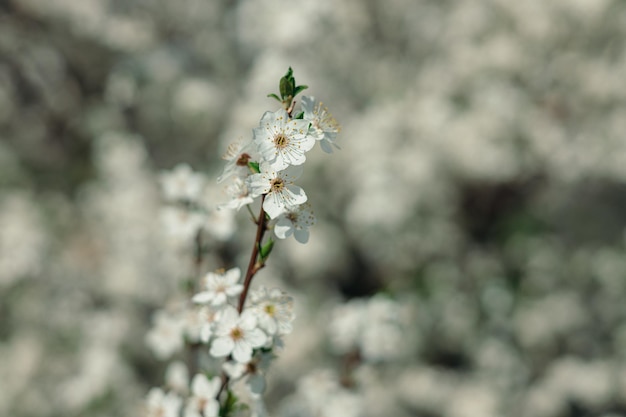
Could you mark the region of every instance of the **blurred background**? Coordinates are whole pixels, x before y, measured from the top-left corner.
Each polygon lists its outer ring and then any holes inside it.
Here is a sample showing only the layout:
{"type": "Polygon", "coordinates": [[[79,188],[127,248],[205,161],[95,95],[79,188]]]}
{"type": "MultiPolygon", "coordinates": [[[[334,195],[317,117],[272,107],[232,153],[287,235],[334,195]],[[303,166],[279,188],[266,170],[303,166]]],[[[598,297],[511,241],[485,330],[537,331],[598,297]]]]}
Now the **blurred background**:
{"type": "MultiPolygon", "coordinates": [[[[0,416],[136,416],[149,387],[162,385],[166,364],[155,357],[145,342],[154,314],[178,289],[177,280],[189,272],[181,258],[172,253],[159,218],[159,174],[184,161],[213,181],[222,170],[221,156],[230,142],[249,138],[264,111],[278,107],[266,94],[277,92],[279,78],[292,66],[297,83],[310,86],[306,93],[322,100],[342,126],[339,151],[327,156],[317,147],[309,153],[301,182],[318,217],[309,243],[279,242],[269,263],[256,280],[284,288],[296,297],[296,327],[272,372],[267,396],[270,415],[295,416],[293,404],[307,385],[296,382],[319,369],[342,370],[347,359],[334,342],[343,308],[382,293],[402,310],[403,337],[396,341],[398,354],[363,363],[351,388],[361,394],[362,416],[489,417],[539,417],[626,416],[626,265],[624,231],[626,219],[626,2],[618,0],[386,0],[295,1],[267,0],[5,0],[0,2],[0,416]]],[[[242,229],[224,242],[232,261],[243,268],[254,233],[243,212],[236,218],[242,229]]]]}

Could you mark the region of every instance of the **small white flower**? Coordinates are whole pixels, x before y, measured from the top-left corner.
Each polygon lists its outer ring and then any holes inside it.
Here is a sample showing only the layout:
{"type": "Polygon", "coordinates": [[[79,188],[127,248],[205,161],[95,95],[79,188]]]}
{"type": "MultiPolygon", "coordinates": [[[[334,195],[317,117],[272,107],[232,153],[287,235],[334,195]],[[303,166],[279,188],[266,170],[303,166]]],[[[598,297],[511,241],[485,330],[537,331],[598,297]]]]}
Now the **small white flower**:
{"type": "Polygon", "coordinates": [[[232,199],[228,202],[220,205],[217,207],[220,209],[224,208],[240,210],[244,206],[251,203],[255,200],[251,195],[245,181],[238,177],[235,177],[232,182],[225,189],[226,194],[232,199]]]}
{"type": "Polygon", "coordinates": [[[205,182],[205,178],[203,174],[193,172],[190,166],[186,164],[180,164],[170,171],[166,171],[161,174],[159,179],[163,192],[164,196],[167,201],[187,201],[192,202],[197,200],[202,192],[205,182]]]}
{"type": "Polygon", "coordinates": [[[259,353],[254,356],[250,362],[246,363],[241,363],[233,361],[228,361],[223,364],[222,367],[224,371],[229,377],[233,381],[237,380],[241,378],[246,378],[245,382],[248,388],[253,395],[260,395],[265,391],[266,383],[264,374],[268,369],[274,357],[272,353],[259,353]]]}
{"type": "Polygon", "coordinates": [[[191,387],[192,395],[189,400],[185,409],[184,417],[217,417],[219,413],[219,403],[215,397],[216,397],[221,385],[221,379],[219,376],[213,377],[210,381],[204,374],[196,374],[193,379],[191,387]]]}
{"type": "Polygon", "coordinates": [[[223,357],[231,354],[236,361],[243,363],[249,362],[252,357],[253,349],[264,345],[267,339],[266,335],[262,330],[257,327],[257,320],[253,311],[245,310],[240,316],[235,308],[231,306],[227,306],[224,310],[217,325],[215,333],[215,339],[211,342],[210,354],[215,357],[223,357]]]}
{"type": "Polygon", "coordinates": [[[261,287],[250,293],[251,306],[257,313],[257,318],[260,327],[270,335],[283,335],[291,333],[293,328],[292,323],[295,317],[293,310],[293,298],[281,290],[275,288],[270,290],[265,287],[261,287]]]}
{"type": "Polygon", "coordinates": [[[274,227],[274,234],[280,239],[284,239],[293,234],[296,240],[301,243],[307,243],[309,238],[309,227],[315,224],[316,219],[315,218],[312,210],[310,204],[306,203],[293,207],[286,207],[284,212],[277,217],[274,227]]]}
{"type": "Polygon", "coordinates": [[[199,337],[202,342],[206,343],[209,341],[213,334],[216,323],[219,321],[219,317],[222,311],[208,306],[204,306],[198,311],[198,315],[200,323],[200,331],[199,337]]]}
{"type": "Polygon", "coordinates": [[[187,394],[188,391],[189,379],[188,369],[185,363],[181,361],[174,361],[169,364],[166,370],[165,375],[165,382],[167,387],[178,393],[182,395],[187,394]]]}
{"type": "Polygon", "coordinates": [[[184,329],[185,322],[178,317],[173,316],[163,310],[160,310],[155,313],[153,318],[154,324],[152,328],[146,335],[146,342],[156,356],[160,359],[166,359],[183,347],[183,338],[182,336],[184,329]]]}
{"type": "Polygon", "coordinates": [[[328,327],[329,331],[329,338],[332,348],[338,352],[343,353],[350,351],[359,345],[364,316],[366,311],[366,305],[364,301],[360,299],[353,299],[346,303],[338,306],[333,309],[328,327]]]}
{"type": "Polygon", "coordinates": [[[192,301],[198,303],[209,303],[213,306],[220,306],[226,303],[229,297],[234,297],[240,294],[243,290],[243,285],[238,284],[241,274],[240,268],[233,268],[222,273],[216,273],[210,272],[206,274],[202,281],[203,291],[193,296],[192,301]]]}
{"type": "Polygon", "coordinates": [[[182,403],[182,399],[176,394],[172,392],[164,393],[162,389],[158,388],[152,388],[147,395],[145,406],[145,417],[178,417],[182,403]]]}
{"type": "Polygon", "coordinates": [[[233,235],[236,229],[237,225],[234,211],[230,210],[222,210],[218,208],[210,211],[203,224],[204,229],[210,237],[219,241],[226,241],[233,235]]]}
{"type": "Polygon", "coordinates": [[[253,140],[256,144],[264,160],[268,161],[274,170],[281,170],[286,168],[291,165],[300,165],[306,161],[305,152],[311,150],[315,143],[315,138],[308,135],[309,125],[309,120],[290,119],[288,114],[283,108],[275,112],[266,112],[263,116],[260,122],[260,126],[253,130],[253,140]]]}
{"type": "Polygon", "coordinates": [[[167,234],[179,242],[188,242],[192,240],[205,221],[205,216],[200,213],[193,211],[183,207],[175,206],[167,206],[162,208],[160,213],[162,223],[167,234]]]}
{"type": "Polygon", "coordinates": [[[307,197],[303,189],[292,183],[301,175],[302,171],[301,167],[296,167],[292,166],[282,171],[276,171],[272,169],[270,165],[263,162],[260,166],[260,173],[251,175],[248,179],[248,185],[253,196],[267,194],[262,207],[273,220],[284,211],[286,207],[296,206],[306,202],[307,197]]]}
{"type": "Polygon", "coordinates": [[[225,154],[222,158],[227,161],[222,173],[218,178],[217,182],[219,183],[228,178],[234,176],[241,178],[245,178],[250,173],[249,162],[258,161],[261,159],[256,148],[256,144],[251,140],[249,142],[245,143],[238,141],[229,145],[225,154]]]}
{"type": "Polygon", "coordinates": [[[303,96],[301,100],[302,109],[304,113],[304,119],[310,122],[310,133],[316,140],[320,141],[320,145],[325,152],[329,153],[333,153],[333,146],[338,149],[339,148],[335,141],[337,135],[340,130],[340,126],[334,118],[322,104],[321,102],[316,101],[314,97],[307,96],[303,96]]]}

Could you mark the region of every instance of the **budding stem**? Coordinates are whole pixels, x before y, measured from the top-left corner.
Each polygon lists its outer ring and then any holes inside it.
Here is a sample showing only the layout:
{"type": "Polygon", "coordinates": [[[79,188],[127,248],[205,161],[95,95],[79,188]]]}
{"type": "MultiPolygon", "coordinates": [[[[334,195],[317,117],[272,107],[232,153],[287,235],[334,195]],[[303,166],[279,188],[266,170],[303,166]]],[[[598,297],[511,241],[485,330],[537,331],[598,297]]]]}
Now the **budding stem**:
{"type": "Polygon", "coordinates": [[[264,266],[263,263],[257,262],[258,255],[262,240],[266,230],[266,219],[263,204],[265,198],[265,194],[261,196],[261,206],[259,216],[256,222],[257,226],[256,236],[251,255],[244,281],[244,287],[239,299],[238,312],[242,312],[247,295],[252,279],[256,272],[264,266]]]}
{"type": "MultiPolygon", "coordinates": [[[[259,216],[255,221],[257,228],[255,240],[250,259],[244,280],[244,288],[240,296],[238,307],[238,312],[241,313],[243,309],[249,288],[253,277],[264,265],[263,263],[257,261],[262,240],[266,230],[266,216],[263,208],[263,204],[265,197],[265,193],[261,197],[261,206],[259,216]]],[[[221,378],[222,382],[219,390],[215,398],[219,400],[219,397],[228,384],[230,379],[225,372],[222,372],[221,378]]]]}

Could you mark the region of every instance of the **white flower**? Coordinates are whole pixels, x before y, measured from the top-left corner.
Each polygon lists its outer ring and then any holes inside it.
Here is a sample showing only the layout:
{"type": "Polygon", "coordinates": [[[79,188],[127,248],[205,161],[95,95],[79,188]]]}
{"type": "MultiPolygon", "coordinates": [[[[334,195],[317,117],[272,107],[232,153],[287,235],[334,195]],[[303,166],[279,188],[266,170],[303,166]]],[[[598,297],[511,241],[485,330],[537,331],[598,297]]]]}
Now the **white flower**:
{"type": "Polygon", "coordinates": [[[235,212],[231,210],[223,210],[219,209],[212,210],[205,219],[203,226],[209,236],[216,240],[223,241],[227,240],[234,234],[236,227],[235,212]]]}
{"type": "Polygon", "coordinates": [[[307,197],[303,189],[293,184],[293,181],[297,179],[302,173],[301,167],[290,167],[281,171],[276,171],[272,169],[270,165],[263,162],[260,166],[260,173],[252,175],[248,178],[248,185],[253,196],[267,194],[262,207],[273,220],[284,211],[286,207],[295,206],[306,202],[307,197]]]}
{"type": "Polygon", "coordinates": [[[197,303],[209,303],[213,306],[219,306],[225,304],[229,297],[234,297],[240,294],[243,290],[243,285],[238,284],[242,271],[238,268],[233,268],[222,273],[215,273],[211,272],[207,273],[203,279],[202,284],[205,290],[193,296],[192,300],[197,303]]]}
{"type": "Polygon", "coordinates": [[[270,163],[273,169],[280,170],[284,169],[291,165],[300,165],[306,161],[305,152],[311,150],[315,143],[315,138],[308,135],[309,125],[309,121],[305,120],[290,119],[288,113],[282,108],[275,112],[266,112],[263,116],[260,122],[260,126],[253,130],[253,138],[263,158],[270,163]]]}
{"type": "Polygon", "coordinates": [[[229,145],[225,154],[222,158],[226,160],[227,162],[222,173],[218,178],[217,183],[221,182],[227,178],[234,176],[241,178],[250,174],[250,170],[248,163],[252,161],[260,161],[260,156],[256,149],[256,145],[251,139],[249,142],[245,143],[238,141],[229,145]]]}
{"type": "Polygon", "coordinates": [[[211,344],[210,354],[215,357],[223,357],[231,354],[236,361],[243,363],[249,362],[252,357],[253,349],[263,346],[267,340],[267,336],[262,330],[257,327],[257,320],[253,311],[245,310],[240,316],[235,308],[231,306],[227,306],[224,310],[221,316],[215,332],[215,338],[211,344]]]}
{"type": "Polygon", "coordinates": [[[154,325],[150,331],[146,334],[146,342],[159,359],[166,359],[183,347],[183,339],[182,334],[184,330],[184,321],[177,317],[171,315],[163,310],[158,310],[154,316],[154,325]]]}
{"type": "Polygon", "coordinates": [[[219,376],[213,377],[210,381],[204,374],[196,374],[193,379],[191,387],[192,395],[189,400],[185,409],[184,417],[217,417],[219,412],[219,403],[215,397],[217,396],[221,385],[221,379],[219,376]]]}
{"type": "Polygon", "coordinates": [[[192,240],[205,221],[205,216],[197,212],[189,210],[183,207],[173,206],[167,206],[162,208],[160,213],[162,223],[167,234],[172,237],[177,241],[182,242],[188,242],[192,240]]]}
{"type": "Polygon", "coordinates": [[[343,305],[336,307],[333,312],[329,328],[331,346],[338,352],[347,352],[353,349],[358,349],[364,360],[373,362],[392,359],[402,355],[407,348],[406,327],[402,320],[402,311],[397,302],[382,296],[375,296],[367,300],[355,299],[343,305]]]}
{"type": "Polygon", "coordinates": [[[275,235],[280,239],[284,239],[293,234],[296,240],[301,243],[307,243],[309,238],[309,227],[315,224],[316,220],[309,204],[305,203],[298,206],[285,208],[285,212],[278,216],[273,230],[275,235]]]}
{"type": "Polygon", "coordinates": [[[246,377],[246,384],[251,393],[255,396],[261,395],[265,391],[266,383],[264,374],[268,369],[275,356],[271,353],[257,353],[249,363],[241,363],[233,361],[228,361],[223,364],[222,367],[224,371],[229,377],[233,381],[246,377]]]}
{"type": "Polygon", "coordinates": [[[275,288],[270,290],[264,287],[261,287],[250,293],[251,307],[257,311],[257,318],[260,327],[270,335],[282,335],[291,333],[292,329],[292,323],[295,317],[293,310],[293,299],[283,291],[275,288]]]}
{"type": "Polygon", "coordinates": [[[310,415],[330,417],[358,417],[364,415],[364,399],[359,395],[342,387],[335,372],[324,369],[319,369],[304,377],[298,382],[296,394],[298,399],[300,400],[298,404],[304,415],[310,415]]]}
{"type": "Polygon", "coordinates": [[[307,96],[303,96],[301,100],[302,109],[304,113],[304,119],[310,122],[310,133],[316,140],[320,141],[320,145],[325,152],[329,153],[333,153],[333,146],[339,149],[335,142],[336,137],[341,128],[332,115],[328,112],[327,108],[323,107],[321,102],[317,102],[314,97],[307,96]]]}
{"type": "Polygon", "coordinates": [[[182,400],[179,396],[172,392],[170,392],[166,395],[161,388],[152,388],[147,395],[145,406],[145,417],[178,417],[180,408],[182,404],[182,400]]]}
{"type": "Polygon", "coordinates": [[[186,164],[180,164],[170,171],[166,171],[161,174],[159,179],[165,199],[169,201],[196,201],[199,197],[203,189],[205,182],[205,176],[199,173],[194,173],[190,166],[186,164]]]}
{"type": "Polygon", "coordinates": [[[174,361],[169,364],[166,370],[165,375],[165,382],[167,387],[180,394],[186,394],[188,391],[189,377],[187,365],[181,361],[174,361]]]}
{"type": "Polygon", "coordinates": [[[232,183],[228,185],[225,189],[226,194],[232,199],[228,202],[220,205],[217,207],[220,209],[224,208],[240,210],[244,206],[249,204],[253,202],[254,198],[250,195],[249,190],[244,180],[238,177],[235,177],[232,183]]]}
{"type": "Polygon", "coordinates": [[[211,306],[203,306],[198,313],[200,323],[200,332],[199,337],[202,342],[207,343],[212,336],[216,324],[219,320],[219,318],[221,311],[210,307],[211,306]]]}

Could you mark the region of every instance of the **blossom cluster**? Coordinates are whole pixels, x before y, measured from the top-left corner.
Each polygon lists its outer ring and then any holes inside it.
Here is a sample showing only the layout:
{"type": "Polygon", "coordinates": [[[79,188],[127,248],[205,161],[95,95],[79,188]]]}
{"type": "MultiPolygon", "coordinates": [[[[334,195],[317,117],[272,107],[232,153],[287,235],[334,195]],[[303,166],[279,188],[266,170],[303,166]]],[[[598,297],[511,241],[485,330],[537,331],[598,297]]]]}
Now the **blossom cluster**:
{"type": "Polygon", "coordinates": [[[210,199],[205,177],[183,163],[160,177],[165,203],[162,217],[166,231],[194,247],[192,258],[197,279],[187,282],[188,292],[187,296],[156,312],[153,329],[146,335],[146,341],[159,358],[168,359],[185,349],[192,359],[189,363],[176,365],[166,389],[155,387],[148,394],[144,409],[147,416],[179,416],[183,412],[184,417],[212,417],[229,415],[240,406],[231,390],[232,383],[244,382],[254,415],[263,415],[265,410],[262,398],[266,386],[265,375],[278,349],[284,347],[283,337],[292,332],[294,316],[292,297],[280,289],[263,286],[251,287],[252,278],[265,264],[272,250],[274,242],[271,237],[264,242],[265,233],[271,230],[276,238],[283,239],[293,235],[298,242],[305,243],[309,240],[309,227],[316,222],[306,194],[295,182],[301,175],[307,152],[318,142],[324,151],[332,153],[339,127],[328,111],[313,97],[302,97],[300,111],[295,115],[295,96],[307,86],[296,86],[291,67],[280,83],[280,97],[272,94],[284,107],[278,110],[265,112],[248,142],[232,144],[225,157],[226,165],[217,182],[226,184],[224,189],[230,200],[218,203],[210,199]],[[203,259],[212,248],[205,243],[227,239],[234,230],[230,223],[235,213],[245,206],[253,213],[250,207],[257,197],[261,198],[259,216],[252,215],[257,231],[249,264],[245,273],[238,267],[205,271],[203,259]]]}
{"type": "Polygon", "coordinates": [[[301,102],[301,112],[294,118],[287,110],[281,109],[273,112],[269,111],[262,116],[258,127],[254,129],[252,138],[248,141],[231,144],[224,156],[227,163],[218,181],[229,181],[226,190],[231,200],[219,206],[223,208],[239,209],[253,202],[256,197],[264,196],[263,207],[270,219],[275,236],[281,240],[293,235],[298,242],[307,243],[309,236],[308,228],[315,223],[315,218],[306,194],[296,183],[302,172],[302,166],[306,160],[306,153],[312,149],[317,141],[325,152],[330,153],[337,147],[335,139],[339,131],[338,124],[325,107],[313,97],[303,96],[301,102]]]}

